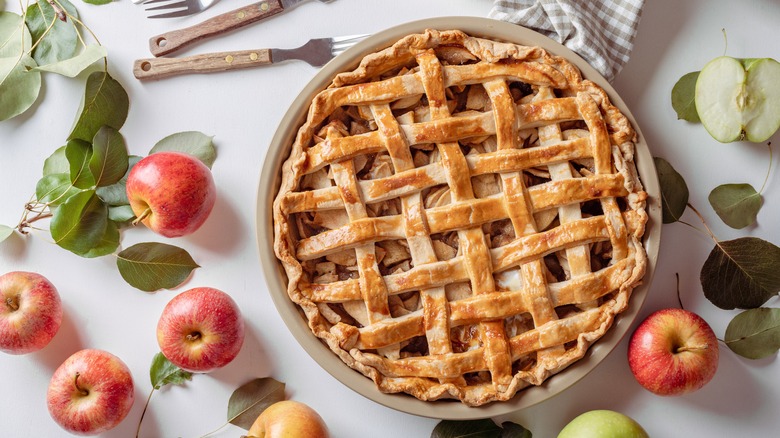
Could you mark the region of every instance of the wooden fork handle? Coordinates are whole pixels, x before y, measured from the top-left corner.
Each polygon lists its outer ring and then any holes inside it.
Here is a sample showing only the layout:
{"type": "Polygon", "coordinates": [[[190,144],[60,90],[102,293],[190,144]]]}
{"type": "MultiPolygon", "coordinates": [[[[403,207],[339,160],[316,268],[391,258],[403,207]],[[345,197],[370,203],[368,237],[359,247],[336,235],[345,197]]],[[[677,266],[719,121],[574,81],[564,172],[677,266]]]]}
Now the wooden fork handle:
{"type": "Polygon", "coordinates": [[[246,50],[211,53],[179,58],[152,58],[135,60],[133,72],[137,79],[159,79],[171,76],[190,73],[207,73],[246,68],[271,64],[271,49],[261,49],[257,50],[246,50]]]}
{"type": "Polygon", "coordinates": [[[265,0],[213,17],[193,26],[161,34],[150,38],[149,44],[151,53],[155,56],[160,56],[171,53],[187,45],[206,38],[228,32],[277,14],[284,10],[280,0],[265,0]]]}

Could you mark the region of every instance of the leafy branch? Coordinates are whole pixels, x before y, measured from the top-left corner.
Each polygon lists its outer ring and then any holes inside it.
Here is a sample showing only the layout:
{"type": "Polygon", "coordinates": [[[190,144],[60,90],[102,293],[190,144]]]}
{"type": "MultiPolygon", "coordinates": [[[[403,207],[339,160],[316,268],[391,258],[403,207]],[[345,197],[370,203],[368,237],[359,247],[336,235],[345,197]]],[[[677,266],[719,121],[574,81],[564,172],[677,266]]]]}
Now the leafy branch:
{"type": "MultiPolygon", "coordinates": [[[[679,220],[688,207],[697,215],[714,242],[714,246],[701,269],[700,279],[705,297],[721,309],[747,309],[733,318],[726,330],[724,342],[731,350],[744,357],[755,359],[774,354],[780,349],[780,310],[761,307],[780,292],[780,247],[756,237],[744,237],[721,242],[708,226],[702,214],[688,202],[689,191],[684,179],[665,159],[655,157],[662,194],[663,223],[681,222],[696,229],[693,225],[679,220]]],[[[740,206],[724,218],[722,206],[712,200],[712,195],[710,200],[713,208],[728,225],[736,219],[741,219],[740,223],[748,222],[745,226],[753,224],[761,204],[752,203],[740,206]]]]}

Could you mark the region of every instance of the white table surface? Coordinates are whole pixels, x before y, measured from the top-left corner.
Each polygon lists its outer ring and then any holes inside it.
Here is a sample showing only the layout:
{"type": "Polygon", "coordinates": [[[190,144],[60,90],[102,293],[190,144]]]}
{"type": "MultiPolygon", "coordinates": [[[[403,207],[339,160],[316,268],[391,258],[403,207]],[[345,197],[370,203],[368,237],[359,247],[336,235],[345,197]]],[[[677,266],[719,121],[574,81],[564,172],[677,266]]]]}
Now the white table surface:
{"type": "MultiPolygon", "coordinates": [[[[101,348],[116,354],[128,364],[136,380],[136,403],[125,421],[105,437],[132,437],[150,387],[148,372],[152,356],[158,351],[154,329],[163,306],[177,293],[195,286],[211,286],[229,292],[242,308],[248,327],[245,345],[234,363],[209,375],[199,375],[183,387],[168,387],[155,394],[145,418],[141,437],[197,437],[223,424],[231,391],[252,378],[271,376],[287,384],[287,397],[309,404],[323,416],[334,437],[427,437],[438,421],[394,411],[355,394],[320,368],[299,346],[276,312],[260,269],[254,233],[256,185],[266,149],[285,110],[316,70],[298,61],[270,67],[204,76],[193,75],[142,84],[131,75],[132,60],[149,56],[147,38],[235,8],[250,1],[223,1],[199,16],[172,20],[148,20],[141,8],[125,0],[98,7],[75,1],[82,17],[108,49],[110,73],[127,88],[132,106],[123,133],[131,153],[145,155],[156,141],[174,132],[196,129],[214,136],[219,155],[213,168],[219,198],[210,219],[196,234],[170,242],[186,248],[202,267],[178,290],[147,294],[130,287],[119,276],[113,256],[85,260],[53,245],[47,231],[24,238],[15,236],[0,245],[0,272],[23,270],[40,272],[55,284],[63,298],[65,318],[59,333],[45,350],[23,356],[0,355],[0,419],[3,437],[68,436],[49,418],[44,397],[51,374],[64,359],[81,348],[101,348]]],[[[780,18],[780,3],[772,0],[653,0],[646,3],[632,59],[613,83],[636,117],[654,155],[665,157],[687,178],[692,201],[722,240],[751,234],[780,244],[775,226],[780,221],[777,158],[766,187],[757,226],[738,231],[725,227],[706,202],[709,190],[722,183],[747,182],[759,189],[769,162],[765,146],[742,143],[723,145],[712,140],[701,126],[678,121],[670,104],[670,90],[678,78],[724,53],[723,27],[728,35],[728,54],[738,57],[780,57],[777,23],[780,18]]],[[[622,411],[639,421],[653,437],[776,436],[780,423],[780,366],[776,357],[755,361],[742,359],[723,347],[715,380],[696,393],[672,399],[653,396],[633,379],[626,360],[627,336],[601,365],[574,386],[544,403],[495,420],[522,423],[538,437],[553,437],[574,416],[597,407],[622,411]]],[[[384,1],[338,0],[329,5],[311,2],[278,17],[185,50],[186,54],[235,49],[296,46],[311,37],[375,32],[407,21],[443,15],[487,16],[491,0],[406,0],[384,1]]],[[[73,80],[46,74],[39,104],[23,116],[0,123],[0,224],[14,225],[34,190],[44,159],[65,141],[84,89],[84,77],[73,80]]],[[[640,318],[663,307],[676,307],[675,273],[679,273],[682,299],[687,308],[701,314],[721,337],[734,312],[719,310],[703,297],[698,273],[713,244],[709,238],[680,224],[664,225],[659,264],[640,318]]],[[[123,233],[123,246],[143,241],[165,241],[144,228],[123,233]]],[[[237,437],[243,430],[230,425],[216,436],[237,437]]],[[[6,10],[20,11],[17,0],[6,0],[6,10]]],[[[687,212],[686,220],[700,226],[699,220],[687,212]]]]}

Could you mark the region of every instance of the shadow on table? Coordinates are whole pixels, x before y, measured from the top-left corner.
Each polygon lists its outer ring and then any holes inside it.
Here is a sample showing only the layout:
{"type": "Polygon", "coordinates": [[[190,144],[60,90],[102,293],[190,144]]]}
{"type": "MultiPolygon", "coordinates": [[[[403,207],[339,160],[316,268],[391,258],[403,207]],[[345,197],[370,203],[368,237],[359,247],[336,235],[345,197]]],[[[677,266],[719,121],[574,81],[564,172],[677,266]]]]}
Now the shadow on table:
{"type": "MultiPolygon", "coordinates": [[[[242,223],[242,216],[229,201],[222,191],[218,191],[216,203],[208,219],[199,230],[186,238],[192,243],[221,255],[229,255],[235,252],[241,243],[249,239],[255,239],[246,231],[252,229],[251,224],[242,223]]],[[[254,211],[255,207],[253,199],[250,204],[243,207],[254,211]]],[[[254,213],[250,216],[254,219],[254,213]]]]}

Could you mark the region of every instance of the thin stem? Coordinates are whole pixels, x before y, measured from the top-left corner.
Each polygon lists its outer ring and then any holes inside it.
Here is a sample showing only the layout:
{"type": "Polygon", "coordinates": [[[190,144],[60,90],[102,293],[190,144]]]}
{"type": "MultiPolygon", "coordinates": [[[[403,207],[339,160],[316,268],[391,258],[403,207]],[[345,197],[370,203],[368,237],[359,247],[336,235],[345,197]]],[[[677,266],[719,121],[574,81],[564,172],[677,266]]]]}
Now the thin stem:
{"type": "Polygon", "coordinates": [[[229,423],[230,422],[226,422],[218,428],[206,434],[201,436],[200,438],[206,438],[213,435],[221,430],[226,427],[229,423]]]}
{"type": "Polygon", "coordinates": [[[677,296],[678,302],[679,305],[682,310],[685,310],[681,300],[680,290],[679,283],[679,273],[675,273],[676,279],[677,296]]]}
{"type": "Polygon", "coordinates": [[[142,222],[145,219],[152,213],[151,208],[147,207],[136,219],[132,221],[132,224],[135,225],[142,222]]]}
{"type": "Polygon", "coordinates": [[[80,374],[79,372],[76,372],[74,380],[74,385],[77,390],[82,396],[86,396],[89,395],[89,391],[86,389],[79,386],[78,381],[80,374]]]}
{"type": "Polygon", "coordinates": [[[699,217],[707,232],[712,239],[716,244],[716,245],[720,245],[718,240],[714,234],[708,226],[704,218],[701,214],[692,204],[688,203],[687,206],[699,217]]]}
{"type": "Polygon", "coordinates": [[[768,142],[767,145],[769,152],[769,167],[766,174],[765,179],[759,191],[760,195],[763,191],[765,187],[769,177],[771,170],[772,167],[773,153],[771,145],[771,142],[768,142]]]}
{"type": "Polygon", "coordinates": [[[677,222],[687,226],[696,231],[708,237],[709,237],[709,234],[706,232],[687,222],[686,221],[678,220],[677,222]]]}
{"type": "Polygon", "coordinates": [[[153,392],[154,394],[155,388],[153,387],[148,396],[142,412],[142,414],[139,420],[136,432],[136,438],[139,438],[142,422],[143,420],[151,399],[153,392]]]}
{"type": "Polygon", "coordinates": [[[59,19],[64,22],[68,21],[67,20],[67,13],[63,7],[55,0],[47,0],[47,1],[52,7],[58,19],[59,19]]]}
{"type": "Polygon", "coordinates": [[[16,311],[19,309],[19,305],[18,296],[14,297],[7,297],[5,301],[6,306],[12,311],[16,311]]]}

